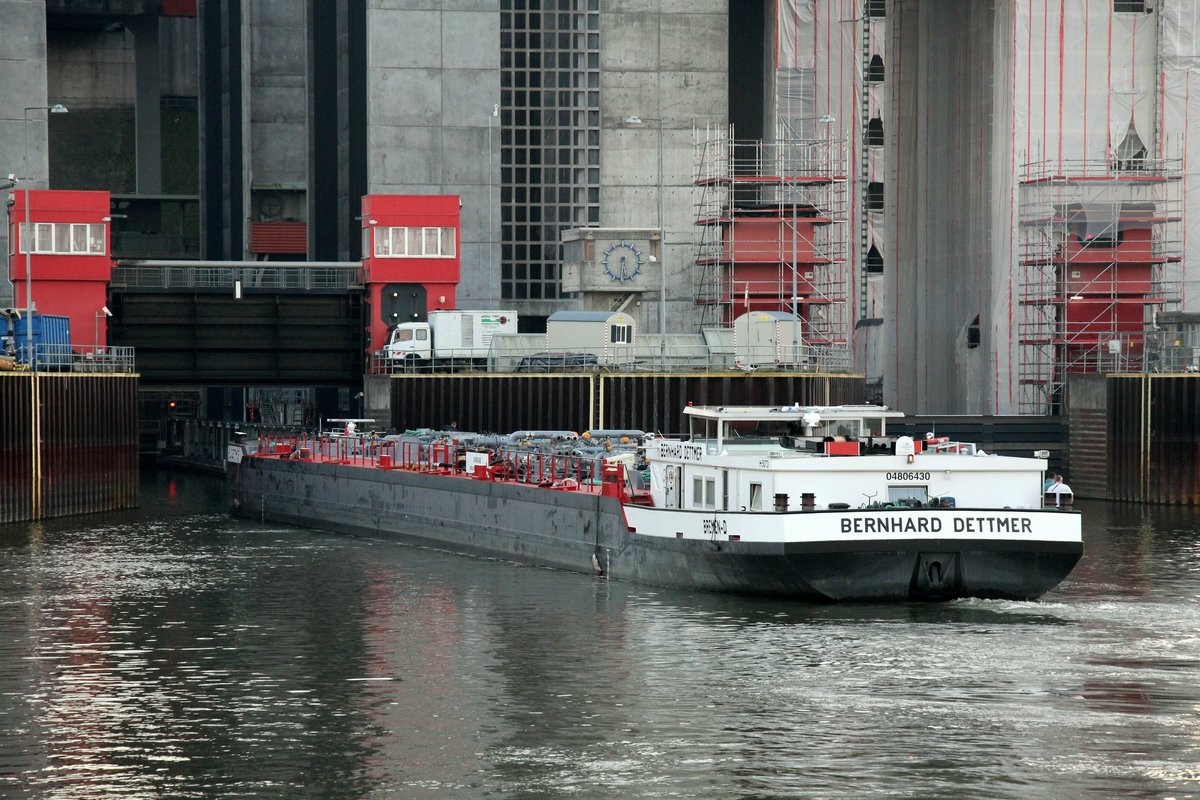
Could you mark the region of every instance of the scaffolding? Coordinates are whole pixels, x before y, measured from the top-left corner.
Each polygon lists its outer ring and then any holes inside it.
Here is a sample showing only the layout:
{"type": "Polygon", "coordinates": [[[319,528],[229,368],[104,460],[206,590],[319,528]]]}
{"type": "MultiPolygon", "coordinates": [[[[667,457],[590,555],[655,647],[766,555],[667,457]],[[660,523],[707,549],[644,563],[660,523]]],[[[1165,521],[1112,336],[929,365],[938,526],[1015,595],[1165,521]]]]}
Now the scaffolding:
{"type": "Polygon", "coordinates": [[[1182,254],[1182,165],[1179,159],[1150,160],[1140,157],[1132,160],[1027,162],[1020,167],[1018,276],[1019,282],[1018,358],[1019,412],[1026,414],[1051,414],[1061,412],[1062,391],[1068,375],[1153,370],[1155,317],[1160,311],[1177,309],[1180,301],[1182,254]]]}
{"type": "Polygon", "coordinates": [[[779,141],[735,140],[732,125],[694,131],[696,208],[695,218],[700,230],[694,270],[694,296],[701,327],[728,327],[739,314],[754,310],[784,311],[802,317],[805,342],[818,360],[843,365],[849,362],[849,325],[846,266],[847,188],[844,142],[826,138],[793,138],[785,121],[780,120],[779,141]]]}

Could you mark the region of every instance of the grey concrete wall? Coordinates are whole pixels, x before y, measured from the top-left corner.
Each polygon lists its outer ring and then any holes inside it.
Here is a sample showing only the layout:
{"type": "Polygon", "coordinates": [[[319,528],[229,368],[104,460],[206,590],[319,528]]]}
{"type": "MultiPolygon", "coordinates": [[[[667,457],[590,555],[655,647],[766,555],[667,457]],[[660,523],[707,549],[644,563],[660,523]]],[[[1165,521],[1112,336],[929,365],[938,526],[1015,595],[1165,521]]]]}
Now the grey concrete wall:
{"type": "MultiPolygon", "coordinates": [[[[727,0],[612,0],[605,4],[601,32],[601,225],[605,227],[659,227],[660,185],[665,233],[666,331],[694,332],[693,264],[696,236],[692,180],[694,175],[693,128],[728,123],[727,0]],[[642,119],[640,126],[626,122],[631,115],[642,119]]],[[[638,320],[643,330],[658,332],[660,325],[658,296],[646,294],[638,320]]]]}
{"type": "MultiPolygon", "coordinates": [[[[47,80],[49,104],[60,102],[69,109],[68,114],[54,115],[51,121],[49,150],[53,151],[50,179],[50,188],[133,192],[136,187],[137,132],[135,123],[136,91],[135,36],[124,28],[110,31],[51,31],[47,37],[47,80]]],[[[143,122],[159,122],[159,113],[155,107],[153,118],[143,122]]]]}
{"type": "MultiPolygon", "coordinates": [[[[48,174],[46,122],[39,112],[29,112],[38,116],[36,121],[25,123],[25,107],[49,105],[47,86],[45,4],[39,0],[0,0],[0,76],[0,153],[0,182],[10,173],[29,177],[31,188],[43,188],[48,174]],[[28,149],[24,144],[28,135],[28,149]]],[[[12,288],[6,268],[0,279],[0,306],[12,306],[12,288]]],[[[0,231],[0,252],[9,253],[8,232],[6,223],[0,231]]]]}
{"type": "Polygon", "coordinates": [[[124,29],[110,32],[55,31],[49,39],[46,57],[47,83],[55,97],[54,102],[61,102],[72,110],[92,107],[107,108],[133,105],[135,96],[135,62],[133,36],[124,29]]]}
{"type": "Polygon", "coordinates": [[[895,234],[895,265],[886,275],[892,306],[885,315],[893,366],[885,374],[885,401],[909,413],[988,414],[1008,409],[1000,395],[1009,392],[1008,384],[998,385],[996,351],[1010,347],[1003,320],[998,319],[993,274],[992,140],[994,11],[991,4],[962,3],[957,0],[898,0],[889,7],[889,84],[892,88],[891,109],[897,130],[889,145],[896,169],[895,186],[887,188],[895,234]],[[966,326],[979,314],[983,338],[978,348],[967,348],[966,326]]]}
{"type": "Polygon", "coordinates": [[[198,66],[199,48],[197,39],[198,29],[196,18],[186,17],[165,17],[159,19],[160,31],[160,57],[162,89],[164,95],[187,97],[198,97],[198,66]]]}
{"type": "Polygon", "coordinates": [[[378,0],[368,11],[368,103],[369,190],[373,193],[457,194],[462,198],[461,264],[463,276],[457,293],[460,307],[491,307],[500,301],[500,241],[499,218],[500,154],[499,119],[492,116],[494,106],[500,102],[499,0],[378,0]]]}
{"type": "Polygon", "coordinates": [[[306,84],[305,79],[305,0],[257,0],[249,6],[249,49],[248,74],[244,83],[248,90],[247,114],[250,144],[247,160],[251,190],[264,189],[304,190],[307,182],[306,84]]]}

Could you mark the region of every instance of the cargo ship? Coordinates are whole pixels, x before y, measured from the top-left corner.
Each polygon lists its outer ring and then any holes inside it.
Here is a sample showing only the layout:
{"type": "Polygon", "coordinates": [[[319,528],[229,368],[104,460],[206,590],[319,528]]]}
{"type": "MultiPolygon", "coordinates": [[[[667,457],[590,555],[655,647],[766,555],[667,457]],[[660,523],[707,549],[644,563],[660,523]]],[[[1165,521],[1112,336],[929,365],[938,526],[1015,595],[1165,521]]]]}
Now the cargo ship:
{"type": "Polygon", "coordinates": [[[819,601],[912,601],[963,598],[1035,599],[1056,586],[1069,574],[1082,555],[1082,522],[1069,494],[1043,494],[1046,459],[995,455],[944,436],[888,436],[887,421],[904,415],[880,406],[795,406],[774,407],[687,407],[687,435],[656,436],[635,431],[522,431],[501,435],[422,430],[379,438],[350,430],[327,437],[271,437],[230,446],[229,471],[236,513],[259,519],[375,537],[665,587],[819,601]]]}

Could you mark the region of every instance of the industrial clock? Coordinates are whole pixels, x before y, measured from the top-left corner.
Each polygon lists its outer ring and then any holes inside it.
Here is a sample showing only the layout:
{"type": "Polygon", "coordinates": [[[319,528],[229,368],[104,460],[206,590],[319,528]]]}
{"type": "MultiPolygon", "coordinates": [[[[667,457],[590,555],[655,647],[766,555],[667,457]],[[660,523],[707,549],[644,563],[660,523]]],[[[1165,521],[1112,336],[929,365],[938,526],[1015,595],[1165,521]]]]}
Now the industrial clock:
{"type": "Polygon", "coordinates": [[[640,274],[642,266],[642,252],[630,242],[615,242],[608,247],[603,256],[604,272],[614,281],[623,283],[631,280],[640,274]]]}

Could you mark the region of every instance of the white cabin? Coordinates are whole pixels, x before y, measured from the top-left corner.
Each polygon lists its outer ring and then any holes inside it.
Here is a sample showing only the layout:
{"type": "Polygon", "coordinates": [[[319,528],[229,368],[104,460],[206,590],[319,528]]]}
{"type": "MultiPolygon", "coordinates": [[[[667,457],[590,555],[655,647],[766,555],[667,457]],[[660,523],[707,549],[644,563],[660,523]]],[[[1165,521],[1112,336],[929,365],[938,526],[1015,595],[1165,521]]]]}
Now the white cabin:
{"type": "Polygon", "coordinates": [[[985,454],[972,444],[930,438],[923,440],[887,436],[886,421],[904,415],[880,406],[686,407],[691,435],[687,440],[662,438],[648,442],[646,454],[651,467],[651,494],[655,507],[703,511],[785,511],[857,508],[885,505],[931,507],[1040,509],[1046,462],[1039,458],[1023,458],[985,454]]]}
{"type": "Polygon", "coordinates": [[[577,353],[593,353],[601,365],[616,365],[632,363],[635,359],[637,325],[633,316],[623,312],[585,311],[562,311],[551,314],[547,321],[546,338],[546,350],[552,352],[577,353]]]}
{"type": "Polygon", "coordinates": [[[773,311],[752,311],[737,317],[733,323],[735,362],[740,366],[757,367],[761,366],[798,365],[806,363],[806,355],[802,335],[804,319],[788,313],[773,311]]]}

